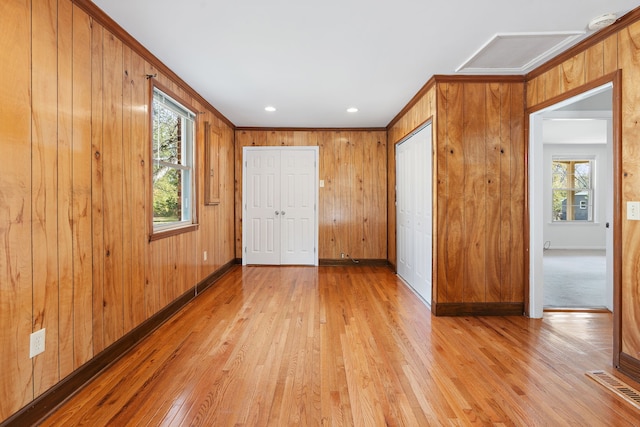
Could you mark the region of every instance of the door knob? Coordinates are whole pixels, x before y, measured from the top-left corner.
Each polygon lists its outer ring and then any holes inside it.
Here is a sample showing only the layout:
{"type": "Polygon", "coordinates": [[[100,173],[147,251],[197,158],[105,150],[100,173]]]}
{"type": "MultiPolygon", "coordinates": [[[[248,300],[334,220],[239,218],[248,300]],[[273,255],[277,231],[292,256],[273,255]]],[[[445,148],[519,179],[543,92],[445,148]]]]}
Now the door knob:
{"type": "Polygon", "coordinates": [[[285,216],[283,215],[285,215],[285,211],[281,211],[281,215],[285,216]]]}
{"type": "Polygon", "coordinates": [[[275,211],[275,214],[276,216],[280,214],[280,212],[279,211],[275,211]]]}

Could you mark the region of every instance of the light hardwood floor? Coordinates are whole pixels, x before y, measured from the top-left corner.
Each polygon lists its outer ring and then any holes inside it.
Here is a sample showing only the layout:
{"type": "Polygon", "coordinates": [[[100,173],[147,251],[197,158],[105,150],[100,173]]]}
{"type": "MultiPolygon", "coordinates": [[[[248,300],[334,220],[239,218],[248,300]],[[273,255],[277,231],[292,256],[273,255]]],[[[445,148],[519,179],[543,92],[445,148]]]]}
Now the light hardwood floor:
{"type": "Polygon", "coordinates": [[[543,321],[519,317],[481,317],[437,318],[385,267],[237,267],[51,415],[43,425],[228,426],[326,426],[532,425],[630,426],[640,424],[640,412],[585,376],[586,370],[603,369],[611,373],[611,318],[610,314],[546,313],[543,321]]]}

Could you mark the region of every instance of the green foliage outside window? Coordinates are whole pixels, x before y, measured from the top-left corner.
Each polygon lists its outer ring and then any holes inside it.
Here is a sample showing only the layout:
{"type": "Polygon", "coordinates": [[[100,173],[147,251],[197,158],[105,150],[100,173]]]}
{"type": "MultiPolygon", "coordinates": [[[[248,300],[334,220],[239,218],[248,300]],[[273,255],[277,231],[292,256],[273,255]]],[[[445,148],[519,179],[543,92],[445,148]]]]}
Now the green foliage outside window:
{"type": "Polygon", "coordinates": [[[192,184],[194,121],[195,115],[172,99],[155,88],[152,105],[152,154],[153,166],[152,170],[153,214],[154,226],[171,226],[171,223],[188,222],[192,220],[191,214],[192,194],[193,196],[192,184]]]}

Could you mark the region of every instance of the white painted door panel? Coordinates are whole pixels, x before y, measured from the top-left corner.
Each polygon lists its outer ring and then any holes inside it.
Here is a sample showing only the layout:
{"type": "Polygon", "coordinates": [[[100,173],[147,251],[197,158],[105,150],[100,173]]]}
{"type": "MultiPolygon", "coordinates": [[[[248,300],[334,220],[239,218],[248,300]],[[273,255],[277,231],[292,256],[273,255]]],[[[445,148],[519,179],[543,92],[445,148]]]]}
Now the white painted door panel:
{"type": "Polygon", "coordinates": [[[318,176],[317,169],[318,148],[264,148],[244,147],[245,166],[244,177],[244,200],[245,212],[243,222],[243,264],[298,264],[317,265],[317,217],[316,213],[318,176]]]}
{"type": "Polygon", "coordinates": [[[315,152],[306,150],[299,150],[291,151],[282,151],[281,182],[281,209],[280,220],[282,225],[281,230],[281,240],[282,244],[281,259],[281,264],[315,264],[315,209],[316,193],[315,152]]]}
{"type": "Polygon", "coordinates": [[[432,294],[432,180],[431,125],[427,126],[396,147],[397,240],[397,255],[398,273],[430,306],[432,294]]]}
{"type": "Polygon", "coordinates": [[[246,219],[242,227],[248,227],[244,258],[256,264],[278,264],[280,260],[280,229],[279,210],[280,188],[279,184],[280,164],[280,153],[273,151],[249,151],[245,152],[246,170],[246,188],[245,193],[246,219]]]}

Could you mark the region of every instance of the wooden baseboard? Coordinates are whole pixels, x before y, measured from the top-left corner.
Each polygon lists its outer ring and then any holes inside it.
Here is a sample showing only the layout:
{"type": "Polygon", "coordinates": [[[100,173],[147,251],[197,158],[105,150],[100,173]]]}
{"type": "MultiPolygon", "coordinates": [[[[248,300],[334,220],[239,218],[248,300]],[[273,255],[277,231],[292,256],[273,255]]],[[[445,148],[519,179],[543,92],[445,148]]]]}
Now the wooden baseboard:
{"type": "Polygon", "coordinates": [[[522,316],[524,313],[524,303],[436,303],[434,313],[438,316],[522,316]]]}
{"type": "Polygon", "coordinates": [[[115,342],[37,398],[10,417],[0,423],[0,427],[36,425],[60,405],[89,383],[106,368],[110,366],[132,349],[152,332],[174,315],[187,304],[215,282],[237,264],[237,260],[235,259],[226,264],[179,297],[163,309],[115,342]]]}
{"type": "Polygon", "coordinates": [[[319,259],[319,265],[322,266],[382,266],[392,268],[392,266],[387,259],[362,259],[356,260],[349,258],[345,259],[319,259]]]}
{"type": "Polygon", "coordinates": [[[640,383],[640,360],[637,359],[625,353],[621,352],[620,355],[620,361],[619,370],[626,375],[631,378],[635,381],[640,383]]]}

